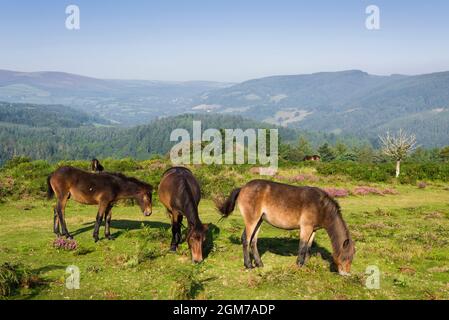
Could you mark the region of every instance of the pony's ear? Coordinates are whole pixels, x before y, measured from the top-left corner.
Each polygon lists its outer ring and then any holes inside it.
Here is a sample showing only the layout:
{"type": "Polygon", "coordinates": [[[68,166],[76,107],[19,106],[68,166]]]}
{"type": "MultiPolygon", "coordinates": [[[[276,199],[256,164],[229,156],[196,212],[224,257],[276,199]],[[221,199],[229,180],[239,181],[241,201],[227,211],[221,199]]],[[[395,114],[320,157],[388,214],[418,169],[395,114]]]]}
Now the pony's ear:
{"type": "Polygon", "coordinates": [[[346,239],[343,244],[343,248],[345,249],[349,246],[350,242],[350,240],[348,239],[346,239]]]}
{"type": "Polygon", "coordinates": [[[210,226],[210,224],[203,224],[204,231],[208,231],[210,226]]]}

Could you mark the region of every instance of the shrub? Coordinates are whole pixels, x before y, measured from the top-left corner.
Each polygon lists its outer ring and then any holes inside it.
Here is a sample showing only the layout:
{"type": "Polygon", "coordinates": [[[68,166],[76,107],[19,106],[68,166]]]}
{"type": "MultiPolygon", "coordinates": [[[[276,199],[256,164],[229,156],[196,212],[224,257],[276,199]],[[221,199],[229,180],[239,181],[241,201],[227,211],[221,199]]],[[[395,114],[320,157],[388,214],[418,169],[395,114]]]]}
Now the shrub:
{"type": "Polygon", "coordinates": [[[379,189],[374,187],[364,186],[360,186],[355,188],[352,192],[353,195],[357,195],[362,196],[371,194],[378,195],[388,195],[386,194],[394,195],[399,193],[395,190],[390,188],[384,189],[379,189]]]}
{"type": "Polygon", "coordinates": [[[313,182],[317,182],[319,181],[319,177],[316,176],[311,174],[301,174],[294,176],[288,179],[292,182],[306,182],[304,181],[313,182]]]}
{"type": "Polygon", "coordinates": [[[31,162],[31,159],[27,157],[19,156],[20,157],[15,157],[12,159],[7,161],[3,167],[3,169],[10,169],[15,167],[23,163],[27,163],[31,162]]]}
{"type": "Polygon", "coordinates": [[[140,164],[135,160],[130,158],[127,158],[119,160],[110,159],[106,159],[102,161],[101,162],[104,167],[106,171],[117,172],[125,172],[134,171],[142,168],[141,167],[140,164]]]}
{"type": "Polygon", "coordinates": [[[329,188],[323,188],[324,191],[332,197],[337,198],[341,197],[345,197],[349,196],[349,191],[345,189],[329,188]]]}
{"type": "MultiPolygon", "coordinates": [[[[395,178],[395,168],[394,163],[382,163],[372,164],[348,162],[329,162],[327,163],[321,163],[316,167],[319,174],[324,175],[345,175],[357,181],[376,182],[387,182],[395,178]]],[[[421,180],[445,181],[449,180],[449,163],[404,163],[401,169],[402,171],[398,181],[404,184],[416,184],[416,181],[421,180]]]]}
{"type": "Polygon", "coordinates": [[[74,240],[67,240],[63,238],[58,238],[53,241],[53,247],[57,249],[60,249],[68,251],[73,251],[77,249],[78,245],[76,241],[74,240]]]}
{"type": "Polygon", "coordinates": [[[331,162],[329,163],[321,163],[317,168],[317,172],[322,175],[345,175],[359,181],[380,182],[385,182],[394,177],[394,167],[390,168],[382,164],[365,164],[349,162],[331,162]]]}
{"type": "Polygon", "coordinates": [[[5,263],[0,266],[0,297],[7,297],[13,294],[15,290],[21,287],[23,288],[27,288],[31,287],[35,284],[40,282],[39,278],[35,275],[28,269],[22,265],[16,264],[5,263]]]}
{"type": "Polygon", "coordinates": [[[190,300],[195,299],[198,295],[204,288],[202,282],[198,279],[198,275],[200,272],[196,266],[192,266],[185,269],[178,269],[175,276],[175,280],[170,288],[170,299],[177,300],[190,300]]]}
{"type": "Polygon", "coordinates": [[[420,182],[418,182],[417,187],[420,189],[425,189],[427,186],[426,182],[422,181],[420,182]]]}

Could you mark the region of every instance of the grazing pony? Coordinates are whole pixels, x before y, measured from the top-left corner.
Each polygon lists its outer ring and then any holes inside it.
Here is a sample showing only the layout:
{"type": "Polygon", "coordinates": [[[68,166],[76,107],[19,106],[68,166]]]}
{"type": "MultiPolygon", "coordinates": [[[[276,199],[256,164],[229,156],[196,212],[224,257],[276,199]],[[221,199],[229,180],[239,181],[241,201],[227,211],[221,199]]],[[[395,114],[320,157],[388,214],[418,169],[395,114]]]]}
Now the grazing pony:
{"type": "Polygon", "coordinates": [[[88,205],[99,205],[93,236],[96,243],[99,239],[99,230],[103,217],[105,221],[105,237],[110,240],[112,239],[110,233],[111,211],[113,204],[118,200],[131,198],[136,200],[145,216],[150,216],[152,212],[152,186],[135,178],[128,177],[119,173],[91,173],[72,167],[66,166],[58,169],[47,178],[48,194],[49,199],[56,195],[57,203],[54,209],[54,232],[59,238],[60,234],[60,226],[63,235],[72,240],[72,238],[67,229],[64,216],[65,214],[65,207],[69,198],[71,198],[80,203],[88,205]]]}
{"type": "Polygon", "coordinates": [[[317,230],[323,228],[327,231],[332,243],[333,251],[333,259],[341,275],[349,275],[355,248],[347,227],[342,217],[339,204],[323,190],[313,187],[299,187],[263,180],[253,180],[241,188],[235,189],[227,200],[222,203],[218,203],[217,207],[223,217],[229,216],[234,209],[237,201],[245,224],[245,229],[242,236],[244,262],[245,268],[252,268],[252,263],[249,252],[250,248],[257,267],[263,266],[257,247],[257,238],[260,226],[264,220],[273,226],[287,230],[300,229],[299,253],[297,261],[298,266],[303,266],[309,257],[309,250],[312,244],[317,230]]]}
{"type": "Polygon", "coordinates": [[[192,173],[189,169],[182,167],[172,167],[165,172],[160,183],[158,192],[160,200],[167,210],[171,218],[172,228],[172,234],[171,251],[176,251],[178,246],[182,239],[181,232],[181,228],[183,216],[188,220],[188,229],[187,240],[192,256],[193,262],[201,262],[203,259],[203,252],[202,247],[207,235],[208,225],[204,225],[200,220],[198,212],[198,207],[201,197],[201,193],[199,185],[192,173]]]}
{"type": "Polygon", "coordinates": [[[313,156],[308,155],[304,157],[303,161],[317,161],[317,162],[321,161],[321,157],[318,155],[311,155],[313,156]]]}
{"type": "Polygon", "coordinates": [[[97,173],[103,172],[104,170],[104,168],[96,158],[93,158],[91,162],[91,171],[97,173]]]}

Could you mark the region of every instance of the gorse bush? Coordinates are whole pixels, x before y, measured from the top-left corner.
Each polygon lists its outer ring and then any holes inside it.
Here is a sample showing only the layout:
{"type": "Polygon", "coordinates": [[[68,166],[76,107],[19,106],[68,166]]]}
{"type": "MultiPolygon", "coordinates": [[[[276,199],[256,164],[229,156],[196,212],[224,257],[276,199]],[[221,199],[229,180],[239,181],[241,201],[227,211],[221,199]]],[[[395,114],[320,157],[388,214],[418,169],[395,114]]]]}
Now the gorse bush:
{"type": "Polygon", "coordinates": [[[407,163],[402,166],[402,172],[400,178],[399,178],[402,183],[412,184],[416,184],[417,181],[424,180],[449,181],[449,163],[417,163],[419,164],[411,163],[407,163]]]}
{"type": "Polygon", "coordinates": [[[318,173],[322,175],[328,176],[333,175],[344,175],[358,181],[379,182],[386,182],[394,177],[395,171],[394,166],[387,164],[366,164],[350,162],[330,162],[328,163],[320,163],[316,168],[318,173]]]}
{"type": "Polygon", "coordinates": [[[50,164],[42,160],[32,161],[33,162],[23,161],[17,162],[13,161],[3,168],[0,172],[0,196],[9,196],[15,199],[25,196],[37,195],[42,196],[46,190],[46,177],[52,172],[53,168],[50,164]]]}
{"type": "Polygon", "coordinates": [[[19,165],[20,164],[24,163],[28,163],[32,161],[31,159],[27,157],[19,156],[20,157],[16,157],[6,162],[4,166],[5,169],[13,168],[19,165]]]}

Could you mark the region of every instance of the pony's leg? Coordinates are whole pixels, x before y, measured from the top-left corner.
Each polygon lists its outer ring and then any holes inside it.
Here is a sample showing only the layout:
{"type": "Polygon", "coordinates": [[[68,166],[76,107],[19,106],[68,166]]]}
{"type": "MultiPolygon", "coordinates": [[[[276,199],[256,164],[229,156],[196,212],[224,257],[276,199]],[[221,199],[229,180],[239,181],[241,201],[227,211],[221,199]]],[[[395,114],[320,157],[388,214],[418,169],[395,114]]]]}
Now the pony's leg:
{"type": "MultiPolygon", "coordinates": [[[[245,222],[245,229],[242,235],[242,243],[243,247],[244,263],[245,267],[249,269],[253,268],[250,255],[250,246],[252,246],[251,240],[257,231],[257,230],[260,226],[262,215],[256,220],[257,219],[249,219],[246,217],[248,216],[243,213],[244,218],[245,222]]],[[[260,261],[260,257],[257,252],[257,254],[260,261]]],[[[257,248],[256,246],[256,252],[257,248]]],[[[241,210],[242,212],[242,207],[241,210]]]]}
{"type": "Polygon", "coordinates": [[[170,251],[174,252],[176,251],[178,246],[181,241],[181,229],[182,215],[175,211],[171,213],[172,227],[172,238],[170,251]]]}
{"type": "Polygon", "coordinates": [[[256,267],[262,268],[263,267],[263,263],[261,258],[260,257],[259,250],[257,250],[257,236],[259,232],[260,228],[259,227],[251,242],[251,250],[253,254],[254,260],[255,265],[256,263],[256,267]]]}
{"type": "Polygon", "coordinates": [[[54,217],[54,232],[58,238],[59,238],[61,234],[60,231],[60,227],[58,215],[56,208],[57,207],[53,207],[54,217]]]}
{"type": "Polygon", "coordinates": [[[68,194],[64,196],[59,198],[58,197],[58,202],[56,207],[57,215],[58,213],[58,218],[62,233],[67,239],[73,239],[73,238],[68,231],[67,228],[65,220],[65,209],[67,202],[68,198],[68,194]]]}
{"type": "Polygon", "coordinates": [[[97,242],[99,239],[99,232],[100,226],[106,211],[109,205],[108,203],[100,203],[99,209],[97,214],[96,221],[93,234],[94,241],[97,242]]]}
{"type": "Polygon", "coordinates": [[[253,268],[249,252],[249,247],[248,245],[250,240],[248,239],[247,234],[246,227],[244,231],[243,231],[241,239],[242,239],[243,252],[244,260],[244,266],[248,269],[249,269],[253,268]]]}
{"type": "Polygon", "coordinates": [[[109,240],[113,240],[113,239],[110,233],[110,227],[112,216],[112,205],[109,205],[107,209],[106,210],[104,218],[105,220],[105,238],[107,238],[109,240]]]}
{"type": "Polygon", "coordinates": [[[260,229],[260,227],[263,221],[262,216],[261,218],[257,224],[252,236],[251,243],[251,249],[254,259],[256,267],[263,267],[263,264],[258,251],[257,242],[258,236],[260,229]]]}
{"type": "Polygon", "coordinates": [[[314,231],[311,236],[308,243],[308,250],[307,255],[309,255],[309,257],[311,253],[311,249],[316,235],[316,231],[314,231]]]}
{"type": "Polygon", "coordinates": [[[181,243],[182,239],[182,225],[183,215],[180,214],[178,217],[178,223],[179,229],[177,235],[177,243],[175,244],[179,245],[181,243]]]}
{"type": "Polygon", "coordinates": [[[308,257],[307,252],[308,254],[308,245],[314,231],[313,227],[309,226],[302,226],[300,230],[300,238],[299,253],[297,261],[298,266],[302,267],[305,263],[308,257]]]}

